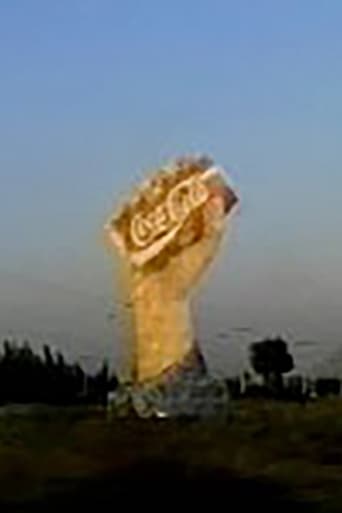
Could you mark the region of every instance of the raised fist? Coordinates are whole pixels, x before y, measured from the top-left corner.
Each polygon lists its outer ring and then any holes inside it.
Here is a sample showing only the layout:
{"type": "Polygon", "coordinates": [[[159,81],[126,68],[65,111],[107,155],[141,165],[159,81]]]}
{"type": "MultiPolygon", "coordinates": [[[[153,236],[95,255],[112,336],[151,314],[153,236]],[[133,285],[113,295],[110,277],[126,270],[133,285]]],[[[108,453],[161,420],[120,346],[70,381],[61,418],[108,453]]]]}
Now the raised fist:
{"type": "Polygon", "coordinates": [[[131,273],[133,294],[144,293],[145,286],[156,286],[163,291],[168,298],[178,298],[186,296],[201,276],[209,263],[214,257],[224,230],[225,218],[237,201],[236,195],[225,182],[224,174],[207,159],[184,158],[177,161],[169,168],[160,171],[140,189],[130,203],[124,206],[119,214],[111,218],[105,227],[106,240],[110,248],[116,249],[127,262],[131,273]]]}
{"type": "Polygon", "coordinates": [[[162,170],[152,177],[122,209],[105,225],[105,236],[108,247],[121,255],[123,265],[120,272],[125,274],[124,281],[133,313],[132,324],[134,331],[132,343],[132,358],[131,373],[134,382],[144,382],[158,378],[167,369],[179,364],[193,348],[194,342],[189,304],[189,295],[216,254],[224,229],[225,219],[237,201],[235,194],[226,183],[222,172],[206,159],[185,158],[175,162],[169,169],[162,170]]]}

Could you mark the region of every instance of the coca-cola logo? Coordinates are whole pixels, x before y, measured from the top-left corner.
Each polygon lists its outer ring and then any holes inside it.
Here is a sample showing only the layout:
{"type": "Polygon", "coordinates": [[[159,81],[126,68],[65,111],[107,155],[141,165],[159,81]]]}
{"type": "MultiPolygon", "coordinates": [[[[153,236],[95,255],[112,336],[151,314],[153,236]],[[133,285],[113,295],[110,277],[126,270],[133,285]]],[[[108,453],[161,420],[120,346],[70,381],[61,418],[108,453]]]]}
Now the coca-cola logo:
{"type": "Polygon", "coordinates": [[[135,245],[141,248],[146,247],[153,243],[158,237],[181,225],[191,212],[207,201],[209,192],[207,187],[200,177],[195,176],[183,181],[170,190],[164,202],[147,214],[138,213],[132,218],[130,229],[131,238],[135,245]]]}

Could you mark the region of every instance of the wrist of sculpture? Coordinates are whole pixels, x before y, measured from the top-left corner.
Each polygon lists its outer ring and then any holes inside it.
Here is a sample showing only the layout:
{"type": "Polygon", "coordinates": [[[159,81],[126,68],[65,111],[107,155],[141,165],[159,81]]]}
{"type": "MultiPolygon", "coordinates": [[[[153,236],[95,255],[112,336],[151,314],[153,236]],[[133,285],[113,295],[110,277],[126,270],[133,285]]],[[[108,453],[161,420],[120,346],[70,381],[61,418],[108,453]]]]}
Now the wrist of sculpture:
{"type": "Polygon", "coordinates": [[[176,362],[180,362],[190,350],[193,344],[193,336],[188,302],[168,298],[160,289],[145,287],[143,296],[136,297],[132,304],[135,329],[135,346],[133,350],[135,354],[133,359],[135,363],[134,376],[139,382],[155,378],[162,373],[176,362]]]}

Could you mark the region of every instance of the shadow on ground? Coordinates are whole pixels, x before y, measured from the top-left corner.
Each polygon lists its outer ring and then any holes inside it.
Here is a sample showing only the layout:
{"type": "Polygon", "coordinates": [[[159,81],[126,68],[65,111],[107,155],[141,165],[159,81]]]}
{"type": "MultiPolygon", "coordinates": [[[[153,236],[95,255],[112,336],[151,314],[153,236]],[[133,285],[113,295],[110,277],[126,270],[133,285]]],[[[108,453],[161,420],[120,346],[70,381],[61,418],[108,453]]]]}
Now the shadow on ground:
{"type": "Polygon", "coordinates": [[[265,513],[272,512],[297,513],[316,512],[313,506],[302,502],[292,496],[290,491],[280,485],[264,480],[255,480],[237,477],[229,474],[226,469],[210,469],[187,466],[176,461],[148,460],[134,465],[116,475],[108,475],[99,479],[76,481],[59,481],[50,483],[49,490],[38,500],[22,504],[15,502],[0,504],[2,511],[43,512],[56,512],[95,508],[98,513],[118,506],[148,508],[181,507],[192,508],[207,505],[211,507],[222,508],[229,511],[247,508],[252,511],[260,509],[265,513]]]}

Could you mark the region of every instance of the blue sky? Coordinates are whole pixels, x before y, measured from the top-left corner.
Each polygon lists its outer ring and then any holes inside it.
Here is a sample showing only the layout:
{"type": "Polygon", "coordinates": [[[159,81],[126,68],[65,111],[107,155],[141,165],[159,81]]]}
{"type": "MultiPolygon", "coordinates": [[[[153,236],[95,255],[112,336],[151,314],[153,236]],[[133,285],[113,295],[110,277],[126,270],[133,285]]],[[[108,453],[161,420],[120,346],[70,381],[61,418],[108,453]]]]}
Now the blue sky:
{"type": "Polygon", "coordinates": [[[241,197],[240,212],[199,305],[199,324],[207,352],[229,352],[229,342],[222,348],[213,344],[216,332],[242,325],[252,326],[254,336],[282,330],[291,338],[317,338],[323,348],[338,344],[341,335],[342,277],[339,269],[342,255],[341,222],[342,59],[342,4],[338,1],[262,1],[153,1],[61,0],[57,2],[0,0],[0,168],[1,188],[0,217],[1,250],[0,271],[0,331],[26,332],[66,341],[75,355],[91,351],[103,355],[112,350],[113,344],[105,313],[111,302],[111,267],[100,241],[101,225],[119,197],[133,185],[146,170],[175,155],[196,151],[207,152],[230,170],[241,197]]]}

